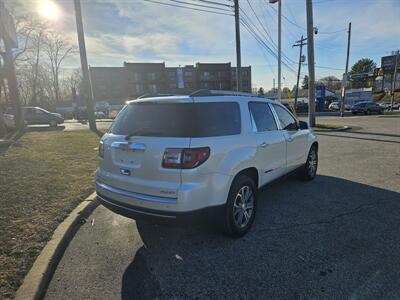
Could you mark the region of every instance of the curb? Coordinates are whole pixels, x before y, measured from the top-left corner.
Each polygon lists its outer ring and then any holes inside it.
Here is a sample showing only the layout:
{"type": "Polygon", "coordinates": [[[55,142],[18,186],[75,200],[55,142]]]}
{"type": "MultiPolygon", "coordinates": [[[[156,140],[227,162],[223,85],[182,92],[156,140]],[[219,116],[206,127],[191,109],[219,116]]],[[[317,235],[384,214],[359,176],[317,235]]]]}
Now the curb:
{"type": "Polygon", "coordinates": [[[72,238],[79,228],[82,218],[86,218],[98,205],[98,201],[96,201],[96,193],[94,192],[72,211],[66,219],[60,224],[58,226],[54,232],[51,239],[42,250],[40,254],[35,261],[32,267],[24,279],[22,284],[19,288],[16,293],[15,299],[20,300],[32,300],[41,299],[63,254],[72,238]]]}
{"type": "Polygon", "coordinates": [[[332,132],[345,131],[350,130],[353,128],[349,126],[343,126],[343,128],[329,129],[317,129],[313,128],[313,131],[316,132],[332,132]]]}

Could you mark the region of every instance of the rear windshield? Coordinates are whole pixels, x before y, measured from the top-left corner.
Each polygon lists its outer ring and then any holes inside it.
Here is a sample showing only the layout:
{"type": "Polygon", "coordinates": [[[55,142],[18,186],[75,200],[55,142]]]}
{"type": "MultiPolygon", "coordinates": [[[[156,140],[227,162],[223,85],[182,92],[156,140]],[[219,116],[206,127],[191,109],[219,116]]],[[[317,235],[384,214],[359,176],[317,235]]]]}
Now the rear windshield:
{"type": "Polygon", "coordinates": [[[121,135],[157,136],[166,137],[195,137],[218,136],[240,134],[241,128],[241,124],[240,111],[238,103],[234,102],[200,103],[159,103],[140,102],[129,104],[119,113],[115,121],[110,129],[111,133],[121,135]]]}

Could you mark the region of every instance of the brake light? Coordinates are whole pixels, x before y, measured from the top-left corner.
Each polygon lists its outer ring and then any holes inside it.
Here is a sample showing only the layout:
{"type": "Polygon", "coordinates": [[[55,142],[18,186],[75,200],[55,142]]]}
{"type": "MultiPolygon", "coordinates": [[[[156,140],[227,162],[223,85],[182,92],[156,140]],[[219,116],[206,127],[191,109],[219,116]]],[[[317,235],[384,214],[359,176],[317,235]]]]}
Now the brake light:
{"type": "Polygon", "coordinates": [[[208,159],[210,152],[210,147],[203,147],[201,148],[167,148],[164,153],[163,157],[162,166],[165,168],[188,169],[197,167],[203,163],[208,159]]]}

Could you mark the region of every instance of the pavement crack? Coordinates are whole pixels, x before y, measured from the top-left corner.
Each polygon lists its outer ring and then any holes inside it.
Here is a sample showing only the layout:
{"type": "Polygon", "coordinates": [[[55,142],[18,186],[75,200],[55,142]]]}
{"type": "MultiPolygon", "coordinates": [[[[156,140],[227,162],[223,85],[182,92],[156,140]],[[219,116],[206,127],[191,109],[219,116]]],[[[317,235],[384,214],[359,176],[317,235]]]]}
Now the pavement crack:
{"type": "MultiPolygon", "coordinates": [[[[367,209],[375,208],[376,207],[389,202],[399,202],[397,198],[393,198],[393,199],[382,200],[378,202],[375,202],[363,204],[360,205],[355,208],[345,212],[340,213],[322,220],[304,223],[297,223],[289,224],[285,226],[268,228],[269,229],[260,229],[259,231],[279,230],[292,229],[290,228],[301,227],[318,225],[327,224],[333,224],[336,220],[344,217],[358,214],[367,209]]],[[[276,224],[280,224],[278,223],[273,223],[276,224]]]]}

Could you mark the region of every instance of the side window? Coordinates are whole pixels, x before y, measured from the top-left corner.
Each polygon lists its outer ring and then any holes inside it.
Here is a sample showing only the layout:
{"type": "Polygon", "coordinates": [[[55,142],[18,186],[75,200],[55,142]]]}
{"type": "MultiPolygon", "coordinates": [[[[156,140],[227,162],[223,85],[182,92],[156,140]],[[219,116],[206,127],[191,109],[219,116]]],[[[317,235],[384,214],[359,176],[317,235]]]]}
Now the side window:
{"type": "Polygon", "coordinates": [[[255,123],[258,132],[277,130],[277,126],[276,124],[271,110],[267,103],[261,102],[249,102],[249,109],[255,123]]]}
{"type": "Polygon", "coordinates": [[[290,113],[280,106],[274,104],[274,108],[278,116],[279,122],[280,120],[281,125],[284,130],[296,130],[298,129],[298,125],[296,120],[290,113]]]}

